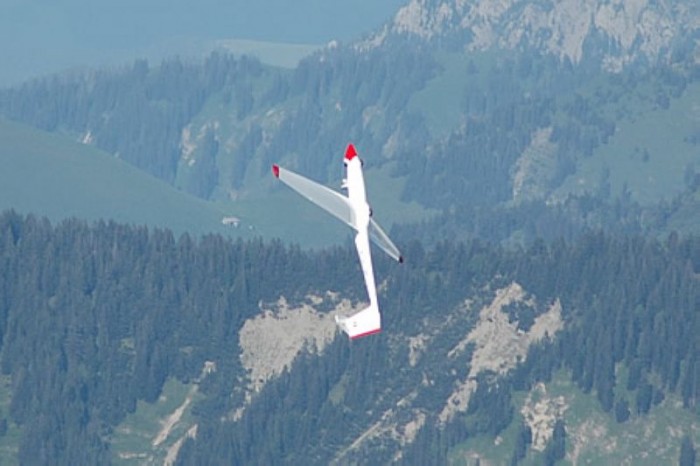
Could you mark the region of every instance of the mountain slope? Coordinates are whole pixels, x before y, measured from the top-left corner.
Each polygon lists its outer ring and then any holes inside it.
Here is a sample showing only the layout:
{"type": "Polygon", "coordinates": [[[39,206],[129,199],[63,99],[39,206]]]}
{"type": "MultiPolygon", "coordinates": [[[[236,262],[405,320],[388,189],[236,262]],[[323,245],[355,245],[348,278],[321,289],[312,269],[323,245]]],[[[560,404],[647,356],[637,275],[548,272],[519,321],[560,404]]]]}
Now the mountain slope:
{"type": "Polygon", "coordinates": [[[383,312],[383,332],[375,337],[350,342],[333,324],[333,315],[361,307],[365,296],[354,246],[312,253],[277,242],[233,242],[211,234],[197,241],[112,223],[89,226],[76,220],[55,225],[13,213],[0,215],[0,359],[4,373],[0,395],[0,456],[24,464],[106,464],[109,460],[144,463],[177,457],[177,464],[335,464],[360,463],[440,464],[477,457],[498,463],[549,464],[558,458],[645,461],[672,465],[684,437],[696,446],[700,440],[697,413],[700,388],[698,285],[700,239],[671,237],[668,242],[590,234],[573,243],[562,242],[509,251],[480,242],[444,242],[426,251],[416,241],[404,248],[407,261],[402,267],[378,257],[375,263],[383,312]]]}
{"type": "MultiPolygon", "coordinates": [[[[536,49],[575,64],[594,57],[608,71],[619,71],[626,65],[641,60],[654,63],[669,58],[675,46],[695,46],[696,52],[700,51],[693,39],[700,28],[699,8],[697,3],[678,0],[642,0],[638,1],[622,0],[603,2],[596,0],[570,0],[554,2],[521,0],[505,0],[497,2],[453,0],[412,0],[398,11],[394,19],[373,41],[378,42],[388,34],[407,34],[429,39],[457,36],[461,38],[467,50],[476,51],[497,47],[504,49],[536,49]]],[[[700,59],[697,53],[695,59],[700,59]]]]}
{"type": "Polygon", "coordinates": [[[177,232],[189,231],[195,233],[217,232],[224,233],[230,230],[221,225],[225,210],[213,204],[176,190],[170,185],[148,175],[128,164],[90,146],[71,141],[64,137],[40,131],[30,127],[0,119],[0,209],[15,209],[21,212],[32,213],[57,221],[73,216],[90,220],[103,219],[172,229],[177,232]]]}
{"type": "MultiPolygon", "coordinates": [[[[579,17],[571,2],[442,2],[425,0],[408,3],[376,36],[347,45],[332,43],[305,59],[293,70],[276,69],[251,59],[216,53],[199,63],[172,59],[154,67],[143,61],[122,69],[34,82],[0,93],[0,112],[11,118],[87,141],[199,197],[225,203],[234,211],[250,216],[252,226],[297,242],[300,238],[275,225],[307,214],[279,207],[281,196],[268,172],[274,161],[327,184],[336,184],[343,174],[337,155],[348,140],[354,141],[367,162],[368,176],[379,174],[372,183],[389,203],[377,200],[375,211],[382,220],[386,213],[401,213],[388,223],[410,224],[410,233],[431,240],[447,237],[479,236],[510,244],[524,244],[538,237],[569,237],[589,228],[652,234],[664,233],[678,225],[691,232],[696,222],[679,222],[669,217],[669,210],[689,212],[696,189],[697,101],[700,79],[695,36],[700,17],[696,6],[673,1],[584,2],[587,13],[579,17]],[[488,29],[491,42],[475,42],[474,33],[488,29]],[[442,214],[435,222],[424,223],[436,211],[442,214]]],[[[329,231],[322,244],[345,235],[329,231]]]]}
{"type": "MultiPolygon", "coordinates": [[[[693,47],[651,46],[641,34],[627,47],[627,16],[635,5],[645,10],[633,21],[674,2],[582,2],[583,7],[609,12],[616,25],[606,30],[597,15],[584,15],[579,30],[569,2],[412,2],[427,25],[437,24],[434,35],[396,31],[355,46],[329,45],[289,72],[214,55],[202,66],[174,61],[152,68],[142,62],[123,73],[84,76],[79,80],[48,80],[0,95],[15,118],[38,122],[101,147],[107,137],[162,136],[168,151],[161,167],[175,185],[202,197],[222,201],[249,225],[290,238],[289,228],[302,228],[311,243],[324,236],[323,214],[273,185],[268,165],[273,160],[335,186],[342,171],[337,149],[351,138],[365,158],[373,210],[381,220],[388,205],[397,220],[412,218],[397,234],[407,260],[402,268],[375,256],[384,333],[351,343],[334,328],[332,316],[363,305],[364,291],[353,245],[316,252],[259,241],[233,243],[211,235],[198,242],[111,224],[88,227],[79,221],[52,226],[10,214],[0,220],[0,293],[3,381],[0,419],[10,430],[1,452],[29,464],[54,461],[64,464],[173,459],[179,464],[447,464],[551,464],[560,461],[674,464],[683,445],[700,443],[700,313],[700,238],[674,234],[659,240],[642,236],[678,226],[697,233],[700,186],[697,163],[700,75],[693,47]],[[484,50],[467,50],[474,29],[494,33],[484,50]],[[483,12],[464,29],[456,12],[483,12]],[[441,214],[421,223],[426,205],[441,214]],[[636,234],[614,236],[606,229],[636,234]]],[[[153,155],[135,139],[129,155],[147,167],[153,155]]],[[[71,142],[61,165],[81,164],[66,155],[94,149],[71,142]]],[[[33,171],[7,158],[20,182],[33,171]]],[[[8,130],[28,133],[22,145],[46,137],[23,127],[8,130]]],[[[697,16],[672,11],[681,30],[697,16]]]]}

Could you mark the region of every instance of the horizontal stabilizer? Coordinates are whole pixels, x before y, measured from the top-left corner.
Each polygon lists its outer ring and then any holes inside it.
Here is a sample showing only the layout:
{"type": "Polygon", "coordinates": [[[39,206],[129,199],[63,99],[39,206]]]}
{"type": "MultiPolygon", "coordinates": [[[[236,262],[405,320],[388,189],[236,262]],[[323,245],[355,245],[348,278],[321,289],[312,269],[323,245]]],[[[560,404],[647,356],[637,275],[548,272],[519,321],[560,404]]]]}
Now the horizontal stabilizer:
{"type": "Polygon", "coordinates": [[[336,316],[335,321],[343,331],[346,332],[351,339],[355,339],[381,332],[381,319],[378,307],[375,305],[370,305],[369,307],[351,316],[345,317],[336,316]]]}

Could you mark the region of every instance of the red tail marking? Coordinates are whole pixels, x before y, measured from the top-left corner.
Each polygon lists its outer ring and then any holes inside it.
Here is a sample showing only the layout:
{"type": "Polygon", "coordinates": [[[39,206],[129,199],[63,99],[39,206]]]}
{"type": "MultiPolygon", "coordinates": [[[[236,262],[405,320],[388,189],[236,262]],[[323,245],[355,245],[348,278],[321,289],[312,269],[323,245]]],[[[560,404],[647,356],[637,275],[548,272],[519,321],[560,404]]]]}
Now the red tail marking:
{"type": "Polygon", "coordinates": [[[377,329],[371,330],[367,332],[353,336],[349,339],[354,340],[355,340],[360,338],[376,334],[381,332],[381,328],[379,328],[377,329]]]}
{"type": "Polygon", "coordinates": [[[351,142],[347,147],[345,155],[345,159],[350,160],[352,160],[357,154],[356,150],[353,144],[351,142]]]}
{"type": "Polygon", "coordinates": [[[277,164],[273,164],[272,169],[272,171],[275,177],[279,178],[279,167],[277,164]]]}

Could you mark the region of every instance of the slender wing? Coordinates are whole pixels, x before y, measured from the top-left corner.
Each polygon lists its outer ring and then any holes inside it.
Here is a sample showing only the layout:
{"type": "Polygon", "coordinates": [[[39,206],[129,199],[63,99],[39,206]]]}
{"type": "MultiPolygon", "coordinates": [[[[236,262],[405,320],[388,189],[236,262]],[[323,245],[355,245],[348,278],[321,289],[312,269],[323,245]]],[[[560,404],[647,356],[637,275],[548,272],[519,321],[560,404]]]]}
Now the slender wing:
{"type": "Polygon", "coordinates": [[[282,168],[277,165],[273,165],[273,171],[274,175],[291,188],[315,204],[319,206],[353,228],[355,223],[354,219],[355,217],[354,210],[347,197],[322,185],[291,171],[282,168]]]}
{"type": "Polygon", "coordinates": [[[369,237],[372,241],[375,244],[391,257],[401,263],[403,262],[403,258],[400,252],[388,236],[373,219],[370,220],[368,231],[369,233],[369,237]]]}

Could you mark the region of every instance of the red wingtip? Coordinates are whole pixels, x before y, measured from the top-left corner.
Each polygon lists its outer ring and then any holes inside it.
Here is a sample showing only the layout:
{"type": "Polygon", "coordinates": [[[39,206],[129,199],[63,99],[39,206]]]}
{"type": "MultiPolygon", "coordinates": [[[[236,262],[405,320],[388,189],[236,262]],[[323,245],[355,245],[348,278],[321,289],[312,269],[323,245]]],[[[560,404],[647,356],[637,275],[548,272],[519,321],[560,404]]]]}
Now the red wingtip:
{"type": "Polygon", "coordinates": [[[345,159],[350,160],[352,160],[357,154],[356,150],[353,144],[351,142],[347,147],[345,155],[345,159]]]}
{"type": "Polygon", "coordinates": [[[273,164],[272,169],[272,171],[275,177],[279,178],[279,167],[277,164],[273,164]]]}

